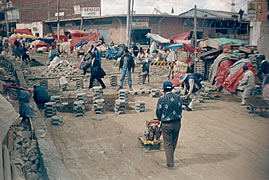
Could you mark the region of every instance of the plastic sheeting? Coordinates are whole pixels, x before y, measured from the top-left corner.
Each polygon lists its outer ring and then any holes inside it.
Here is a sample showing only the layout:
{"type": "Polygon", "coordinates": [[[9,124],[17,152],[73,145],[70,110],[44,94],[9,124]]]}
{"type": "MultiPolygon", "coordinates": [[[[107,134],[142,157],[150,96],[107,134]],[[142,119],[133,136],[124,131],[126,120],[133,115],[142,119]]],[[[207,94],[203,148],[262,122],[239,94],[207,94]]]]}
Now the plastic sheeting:
{"type": "Polygon", "coordinates": [[[27,28],[23,29],[16,29],[15,28],[14,33],[22,34],[33,35],[31,31],[27,28]]]}
{"type": "Polygon", "coordinates": [[[90,35],[90,34],[91,33],[80,30],[69,30],[66,32],[69,32],[73,39],[73,37],[86,37],[90,35]]]}
{"type": "Polygon", "coordinates": [[[179,76],[182,74],[187,74],[184,72],[180,72],[178,73],[173,77],[175,78],[171,81],[173,85],[173,87],[181,86],[179,85],[184,84],[184,80],[181,84],[179,76]]]}
{"type": "Polygon", "coordinates": [[[224,89],[230,92],[235,93],[240,80],[242,79],[244,75],[244,70],[243,72],[242,66],[246,65],[247,67],[248,65],[249,70],[251,70],[254,74],[254,76],[257,72],[250,63],[239,63],[235,66],[238,67],[239,65],[239,69],[235,68],[238,69],[228,77],[223,84],[224,89]]]}
{"type": "MultiPolygon", "coordinates": [[[[63,41],[63,42],[67,42],[68,40],[67,36],[65,35],[59,35],[59,39],[63,41]]],[[[52,38],[57,39],[58,41],[58,37],[57,34],[52,34],[52,38]]]]}
{"type": "Polygon", "coordinates": [[[220,54],[215,60],[213,64],[211,65],[209,75],[209,80],[211,84],[214,84],[214,82],[218,69],[219,65],[222,61],[226,59],[227,60],[228,60],[227,56],[224,54],[220,54]]]}
{"type": "Polygon", "coordinates": [[[91,33],[93,34],[88,34],[88,36],[78,37],[72,37],[71,44],[71,49],[72,49],[78,44],[83,41],[87,40],[88,41],[95,41],[99,40],[99,34],[97,33],[91,33]]]}
{"type": "Polygon", "coordinates": [[[222,38],[215,38],[214,40],[218,41],[219,45],[223,46],[226,45],[232,44],[237,45],[242,45],[245,43],[243,42],[245,41],[236,39],[222,38]]]}
{"type": "Polygon", "coordinates": [[[216,83],[215,84],[218,88],[222,87],[224,82],[228,75],[229,69],[232,66],[233,62],[234,61],[228,60],[223,60],[220,64],[218,68],[217,73],[215,79],[216,83]]]}
{"type": "Polygon", "coordinates": [[[170,40],[162,37],[161,36],[157,34],[148,33],[147,32],[146,37],[154,41],[161,43],[170,43],[170,40]]]}
{"type": "Polygon", "coordinates": [[[0,94],[0,128],[0,142],[1,144],[3,140],[7,133],[9,128],[15,121],[15,120],[19,118],[19,114],[18,114],[10,103],[0,94]]]}

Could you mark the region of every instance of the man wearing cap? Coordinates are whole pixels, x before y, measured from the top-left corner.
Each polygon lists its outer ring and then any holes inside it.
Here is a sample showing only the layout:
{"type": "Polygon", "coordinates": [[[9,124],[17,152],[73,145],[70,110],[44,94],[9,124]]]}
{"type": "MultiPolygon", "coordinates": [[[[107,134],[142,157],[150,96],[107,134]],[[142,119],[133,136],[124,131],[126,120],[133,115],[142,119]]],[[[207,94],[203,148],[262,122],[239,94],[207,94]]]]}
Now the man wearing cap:
{"type": "Polygon", "coordinates": [[[197,75],[187,74],[182,74],[179,76],[180,80],[179,79],[181,85],[183,82],[184,86],[183,95],[185,95],[187,93],[186,97],[191,99],[191,101],[187,108],[187,111],[192,111],[193,105],[195,101],[198,101],[198,97],[200,92],[200,90],[202,87],[201,83],[200,82],[203,78],[200,79],[197,75]]]}
{"type": "Polygon", "coordinates": [[[262,82],[262,89],[264,88],[266,80],[267,81],[269,81],[269,62],[265,60],[265,56],[264,55],[260,55],[260,59],[262,60],[261,65],[261,66],[257,75],[262,82]],[[262,77],[262,74],[264,74],[264,77],[262,77]]]}
{"type": "Polygon", "coordinates": [[[239,82],[239,86],[242,87],[243,91],[241,104],[244,105],[245,105],[245,101],[246,97],[247,97],[251,96],[255,88],[255,78],[253,72],[250,70],[249,70],[248,66],[243,66],[244,75],[242,79],[239,82]]]}
{"type": "Polygon", "coordinates": [[[131,69],[133,73],[134,71],[135,65],[133,57],[131,56],[128,50],[129,49],[124,49],[124,53],[123,56],[122,56],[120,61],[119,70],[122,69],[121,77],[120,81],[120,85],[119,89],[122,89],[123,87],[123,82],[125,78],[126,73],[128,77],[129,90],[130,89],[132,89],[132,84],[131,73],[131,69]]]}
{"type": "Polygon", "coordinates": [[[170,168],[174,167],[174,154],[176,147],[178,139],[178,137],[181,125],[182,111],[182,104],[180,96],[177,95],[172,92],[173,87],[172,82],[168,81],[167,81],[163,83],[164,96],[161,97],[158,101],[156,111],[156,115],[158,119],[162,122],[162,127],[164,143],[165,151],[167,162],[167,166],[170,168]]]}

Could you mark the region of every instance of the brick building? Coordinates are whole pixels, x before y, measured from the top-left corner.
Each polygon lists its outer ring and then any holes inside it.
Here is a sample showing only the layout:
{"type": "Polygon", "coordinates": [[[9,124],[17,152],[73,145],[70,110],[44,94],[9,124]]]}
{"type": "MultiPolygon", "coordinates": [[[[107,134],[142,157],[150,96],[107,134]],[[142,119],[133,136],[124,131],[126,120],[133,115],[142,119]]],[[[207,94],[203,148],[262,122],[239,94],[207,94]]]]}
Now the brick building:
{"type": "MultiPolygon", "coordinates": [[[[50,19],[56,19],[55,14],[57,11],[57,0],[48,0],[44,1],[38,0],[0,0],[0,28],[2,31],[6,31],[6,27],[7,21],[9,26],[9,31],[13,32],[12,31],[15,27],[16,23],[29,23],[47,20],[50,19]]],[[[101,7],[101,0],[59,0],[60,6],[59,12],[63,12],[65,14],[60,18],[62,19],[77,17],[81,15],[75,15],[74,10],[74,5],[79,5],[79,7],[101,7]]]]}

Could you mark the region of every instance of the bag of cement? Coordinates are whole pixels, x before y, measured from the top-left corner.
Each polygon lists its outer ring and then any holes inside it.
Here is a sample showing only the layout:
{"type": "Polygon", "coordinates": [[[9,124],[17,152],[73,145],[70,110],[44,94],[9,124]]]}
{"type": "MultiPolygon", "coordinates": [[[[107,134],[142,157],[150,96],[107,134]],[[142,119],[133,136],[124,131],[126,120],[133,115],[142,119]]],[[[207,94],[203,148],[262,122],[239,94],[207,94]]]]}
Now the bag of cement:
{"type": "Polygon", "coordinates": [[[67,79],[63,76],[59,79],[60,86],[64,86],[68,84],[68,83],[67,79]]]}

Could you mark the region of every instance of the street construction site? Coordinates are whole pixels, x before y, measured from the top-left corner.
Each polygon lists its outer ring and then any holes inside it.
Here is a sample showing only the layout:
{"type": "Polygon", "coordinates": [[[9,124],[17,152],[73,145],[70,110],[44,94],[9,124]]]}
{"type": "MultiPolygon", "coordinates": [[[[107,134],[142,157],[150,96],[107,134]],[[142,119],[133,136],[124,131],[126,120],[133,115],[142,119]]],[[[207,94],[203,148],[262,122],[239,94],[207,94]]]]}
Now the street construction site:
{"type": "MultiPolygon", "coordinates": [[[[240,97],[228,92],[218,92],[216,87],[205,81],[203,87],[200,99],[200,103],[195,105],[192,111],[183,111],[182,122],[178,144],[175,154],[175,170],[167,169],[164,148],[162,142],[158,148],[151,148],[151,146],[144,146],[139,139],[147,129],[145,122],[156,118],[155,112],[158,99],[162,94],[162,83],[166,81],[170,70],[168,66],[151,65],[149,82],[141,83],[141,65],[137,61],[135,71],[132,75],[133,83],[133,90],[128,90],[128,82],[124,83],[124,89],[118,90],[120,74],[116,61],[102,58],[102,67],[107,74],[104,79],[107,88],[103,90],[96,82],[93,89],[88,89],[89,75],[81,75],[82,71],[77,68],[78,59],[67,57],[60,57],[61,62],[52,68],[47,65],[47,54],[32,53],[32,64],[19,66],[28,89],[36,85],[44,86],[51,95],[51,100],[43,109],[39,109],[38,117],[32,120],[34,136],[36,140],[40,161],[37,165],[39,170],[28,174],[28,179],[42,179],[41,173],[52,179],[64,177],[64,179],[176,179],[269,179],[268,164],[269,133],[268,112],[263,111],[253,114],[249,113],[245,106],[240,106],[240,97]],[[39,127],[41,122],[45,122],[45,126],[39,127]],[[40,175],[32,174],[40,171],[40,175]],[[62,74],[66,75],[63,81],[62,74]]],[[[24,173],[27,168],[23,162],[17,163],[24,173]]],[[[174,88],[176,94],[178,89],[174,88]]]]}

